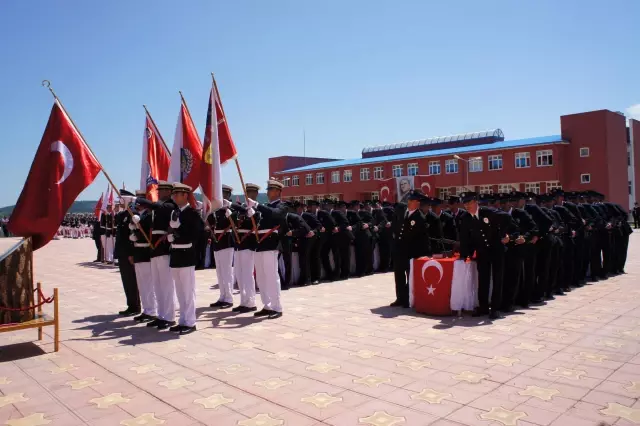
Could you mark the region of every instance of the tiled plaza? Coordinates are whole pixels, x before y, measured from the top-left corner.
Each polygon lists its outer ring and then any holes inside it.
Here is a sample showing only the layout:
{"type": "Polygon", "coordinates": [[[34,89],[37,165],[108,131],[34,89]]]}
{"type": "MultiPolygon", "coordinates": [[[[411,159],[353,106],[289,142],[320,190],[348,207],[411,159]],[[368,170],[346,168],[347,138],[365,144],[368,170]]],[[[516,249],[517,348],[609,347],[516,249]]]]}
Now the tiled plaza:
{"type": "Polygon", "coordinates": [[[596,426],[600,421],[621,426],[640,424],[640,234],[633,234],[626,275],[575,290],[543,306],[516,313],[492,323],[471,318],[430,318],[387,306],[394,298],[393,276],[389,274],[283,291],[284,316],[276,320],[255,319],[249,314],[236,315],[207,308],[217,297],[214,270],[198,271],[198,332],[182,337],[135,324],[130,318],[119,318],[113,314],[125,307],[118,269],[89,262],[96,257],[93,240],[58,240],[35,253],[35,274],[48,296],[58,286],[61,294],[61,350],[53,354],[52,328],[46,328],[44,341],[38,343],[36,330],[0,334],[0,423],[15,426],[42,425],[123,425],[310,426],[314,425],[433,426],[485,425],[490,426],[596,426]]]}

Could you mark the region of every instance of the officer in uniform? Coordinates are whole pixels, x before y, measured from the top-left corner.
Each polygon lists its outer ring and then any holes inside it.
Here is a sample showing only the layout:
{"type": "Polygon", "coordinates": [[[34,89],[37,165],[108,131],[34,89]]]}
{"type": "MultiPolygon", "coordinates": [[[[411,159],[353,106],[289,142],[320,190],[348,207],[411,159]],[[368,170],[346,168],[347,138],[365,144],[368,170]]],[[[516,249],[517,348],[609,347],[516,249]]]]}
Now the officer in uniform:
{"type": "Polygon", "coordinates": [[[392,207],[387,203],[380,208],[377,208],[373,210],[374,222],[378,229],[378,242],[377,240],[380,260],[377,272],[385,273],[391,268],[391,246],[393,237],[392,232],[393,207],[392,207]]]}
{"type": "MultiPolygon", "coordinates": [[[[318,284],[321,277],[321,248],[322,242],[320,238],[324,237],[326,233],[326,229],[318,217],[319,202],[314,200],[309,200],[307,203],[307,212],[300,209],[299,213],[303,219],[314,233],[314,236],[304,240],[308,247],[304,250],[300,250],[300,263],[301,269],[308,266],[309,274],[309,280],[313,285],[318,284]],[[303,252],[305,256],[304,261],[302,257],[303,252]]],[[[301,270],[301,281],[303,276],[301,270]]]]}
{"type": "Polygon", "coordinates": [[[347,202],[341,201],[336,204],[339,209],[334,209],[331,214],[339,231],[334,235],[335,241],[334,262],[337,270],[336,274],[340,280],[345,280],[349,278],[351,266],[351,245],[354,239],[353,229],[347,216],[347,202]]]}
{"type": "Polygon", "coordinates": [[[209,214],[207,218],[207,221],[213,230],[213,235],[212,242],[216,267],[216,273],[220,294],[218,301],[210,304],[210,307],[224,309],[233,307],[233,287],[235,282],[234,269],[234,259],[235,223],[237,218],[230,208],[231,204],[230,199],[232,192],[232,188],[227,185],[223,185],[223,206],[219,209],[209,214]]]}
{"type": "Polygon", "coordinates": [[[101,217],[100,224],[102,235],[102,241],[103,263],[113,263],[113,239],[114,231],[113,227],[114,225],[112,205],[108,204],[105,212],[103,212],[101,217]]]}
{"type": "MultiPolygon", "coordinates": [[[[244,205],[237,203],[232,203],[231,208],[236,215],[236,223],[239,239],[235,246],[234,269],[234,274],[237,280],[240,293],[240,304],[232,309],[233,312],[244,313],[253,312],[257,310],[255,301],[256,291],[256,283],[254,275],[256,250],[258,245],[258,239],[257,228],[253,226],[252,218],[255,223],[260,223],[261,214],[253,209],[249,209],[244,205]]],[[[247,183],[245,186],[248,195],[256,197],[259,189],[257,185],[247,183]]]]}
{"type": "MultiPolygon", "coordinates": [[[[116,255],[119,260],[118,265],[121,278],[128,308],[118,313],[122,316],[132,316],[140,314],[140,300],[134,265],[134,246],[129,237],[130,233],[129,225],[131,224],[131,217],[127,210],[123,209],[115,215],[116,232],[115,235],[115,251],[116,255]]],[[[136,196],[124,189],[120,191],[121,196],[130,198],[132,201],[136,196]]],[[[123,200],[123,203],[128,202],[123,200]]]]}
{"type": "Polygon", "coordinates": [[[172,198],[178,208],[171,213],[170,226],[170,232],[167,236],[170,245],[170,266],[180,310],[179,324],[170,327],[170,332],[177,332],[181,335],[192,333],[196,330],[196,295],[195,272],[198,256],[196,245],[198,239],[204,228],[204,224],[200,214],[189,205],[189,197],[192,190],[190,186],[180,183],[173,183],[172,198]]]}
{"type": "MultiPolygon", "coordinates": [[[[553,298],[552,291],[548,288],[549,276],[552,255],[557,256],[555,237],[552,232],[553,223],[553,219],[546,214],[536,203],[536,194],[532,193],[527,193],[525,200],[525,204],[523,208],[531,217],[535,223],[538,231],[538,240],[533,244],[534,252],[533,256],[535,264],[533,273],[529,274],[533,276],[533,290],[527,290],[531,283],[526,281],[528,276],[525,276],[525,291],[531,291],[529,299],[531,303],[541,303],[544,297],[549,299],[553,298]]],[[[530,265],[525,265],[525,269],[529,271],[530,265]]]]}
{"type": "Polygon", "coordinates": [[[104,231],[101,227],[101,221],[94,217],[95,218],[91,221],[92,233],[92,238],[95,243],[97,251],[97,256],[95,262],[102,262],[103,258],[103,254],[102,235],[104,235],[104,231]]]}
{"type": "Polygon", "coordinates": [[[272,320],[282,316],[282,308],[280,295],[281,291],[281,286],[278,268],[278,251],[281,241],[280,233],[286,234],[288,231],[286,221],[286,210],[280,207],[281,202],[280,198],[283,184],[275,180],[268,180],[267,185],[267,195],[269,202],[266,204],[262,204],[251,198],[247,198],[247,207],[252,208],[261,213],[261,219],[258,225],[259,242],[255,256],[255,265],[257,280],[260,287],[260,293],[264,306],[262,310],[253,314],[257,317],[267,317],[272,320]]]}
{"type": "Polygon", "coordinates": [[[318,234],[319,254],[322,266],[325,274],[324,279],[328,281],[332,281],[338,278],[340,269],[338,260],[336,235],[339,231],[331,212],[334,204],[333,200],[326,199],[323,203],[322,209],[315,210],[315,213],[322,226],[318,234]],[[334,266],[331,265],[331,256],[333,252],[334,266]]]}
{"type": "MultiPolygon", "coordinates": [[[[154,285],[153,285],[151,269],[151,248],[149,242],[144,238],[143,232],[151,238],[152,217],[148,208],[136,202],[137,214],[132,217],[132,222],[129,226],[130,232],[130,239],[133,243],[134,248],[133,253],[133,258],[137,284],[142,306],[142,311],[141,315],[135,317],[134,320],[141,323],[147,323],[156,320],[157,316],[157,303],[154,285]]],[[[146,199],[146,190],[140,190],[135,193],[137,199],[146,199]]]]}

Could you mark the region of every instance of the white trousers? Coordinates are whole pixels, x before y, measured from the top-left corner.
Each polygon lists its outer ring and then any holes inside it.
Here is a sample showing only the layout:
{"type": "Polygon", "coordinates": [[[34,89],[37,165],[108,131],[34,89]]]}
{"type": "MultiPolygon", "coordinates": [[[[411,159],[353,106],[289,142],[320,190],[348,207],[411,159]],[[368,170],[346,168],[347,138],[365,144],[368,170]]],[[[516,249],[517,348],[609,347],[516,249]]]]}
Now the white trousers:
{"type": "Polygon", "coordinates": [[[260,285],[260,295],[265,309],[272,310],[278,312],[282,312],[282,308],[280,299],[281,287],[278,271],[278,251],[264,251],[255,253],[255,266],[257,279],[260,285]]]}
{"type": "Polygon", "coordinates": [[[233,303],[234,265],[233,267],[234,257],[234,248],[227,248],[225,249],[214,252],[217,279],[220,292],[219,302],[220,301],[228,303],[233,303]]]}
{"type": "Polygon", "coordinates": [[[114,247],[113,242],[114,244],[114,239],[112,236],[108,237],[102,235],[101,238],[103,242],[103,246],[104,260],[107,262],[113,262],[114,247]]]}
{"type": "Polygon", "coordinates": [[[151,316],[157,316],[157,302],[154,285],[153,286],[151,263],[149,262],[134,263],[134,265],[138,289],[141,302],[144,314],[151,316]]]}
{"type": "Polygon", "coordinates": [[[237,279],[241,297],[240,305],[243,306],[252,308],[256,306],[255,299],[256,295],[255,276],[254,278],[255,258],[256,252],[252,250],[240,250],[235,253],[235,261],[234,265],[235,275],[237,279]]]}
{"type": "Polygon", "coordinates": [[[176,292],[171,270],[169,266],[169,255],[151,257],[151,274],[157,300],[158,314],[158,318],[171,322],[175,321],[175,306],[176,292]]]}
{"type": "Polygon", "coordinates": [[[191,267],[171,268],[171,274],[175,283],[176,294],[177,296],[180,309],[180,315],[178,323],[180,325],[192,327],[196,324],[196,295],[195,272],[195,266],[189,266],[191,267]]]}

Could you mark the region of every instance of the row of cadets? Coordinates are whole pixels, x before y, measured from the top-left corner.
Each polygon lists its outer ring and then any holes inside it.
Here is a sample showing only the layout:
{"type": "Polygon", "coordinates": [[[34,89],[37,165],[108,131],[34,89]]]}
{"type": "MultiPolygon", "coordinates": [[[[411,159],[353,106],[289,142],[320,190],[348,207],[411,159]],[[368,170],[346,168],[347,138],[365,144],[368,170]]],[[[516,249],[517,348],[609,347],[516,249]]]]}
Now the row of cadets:
{"type": "Polygon", "coordinates": [[[111,203],[107,205],[106,210],[102,215],[100,219],[100,227],[102,248],[103,260],[104,263],[114,263],[114,247],[115,225],[113,209],[113,205],[111,203]]]}
{"type": "Polygon", "coordinates": [[[315,235],[306,221],[296,211],[302,209],[300,202],[283,202],[282,204],[286,211],[286,219],[287,231],[284,236],[285,244],[289,246],[290,250],[287,255],[283,252],[282,257],[286,266],[286,260],[290,263],[284,268],[285,272],[284,277],[281,273],[281,280],[285,277],[287,286],[283,285],[283,289],[288,289],[290,285],[306,285],[310,279],[310,265],[308,261],[308,251],[313,242],[315,235]],[[293,283],[293,268],[292,253],[294,252],[298,253],[298,266],[300,271],[300,275],[297,282],[293,283]]]}
{"type": "Polygon", "coordinates": [[[295,206],[298,214],[305,222],[309,226],[309,230],[314,233],[312,236],[308,236],[300,240],[299,249],[300,277],[298,285],[303,286],[310,284],[319,284],[321,277],[322,268],[320,255],[323,242],[321,238],[326,235],[326,230],[319,219],[317,214],[319,206],[319,202],[310,199],[307,203],[307,211],[304,211],[304,206],[299,203],[295,206]]]}

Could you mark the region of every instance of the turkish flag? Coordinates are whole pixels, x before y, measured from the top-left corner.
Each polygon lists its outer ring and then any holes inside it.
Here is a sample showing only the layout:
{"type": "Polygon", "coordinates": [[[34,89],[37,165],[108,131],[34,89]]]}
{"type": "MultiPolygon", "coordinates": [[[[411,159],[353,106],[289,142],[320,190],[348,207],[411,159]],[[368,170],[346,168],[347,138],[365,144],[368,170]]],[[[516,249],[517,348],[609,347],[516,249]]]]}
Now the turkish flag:
{"type": "Polygon", "coordinates": [[[423,175],[415,175],[414,178],[414,189],[419,190],[425,195],[433,197],[437,196],[435,189],[435,184],[433,176],[423,175]]]}
{"type": "Polygon", "coordinates": [[[454,265],[454,261],[458,258],[444,258],[438,259],[426,257],[413,259],[410,266],[410,292],[411,304],[417,312],[432,315],[451,315],[451,307],[450,307],[454,265]]]}
{"type": "Polygon", "coordinates": [[[147,198],[154,202],[158,200],[157,187],[158,181],[162,180],[166,181],[168,177],[171,158],[165,143],[153,120],[147,111],[146,115],[145,128],[143,139],[143,143],[141,171],[140,190],[145,190],[147,194],[147,198]]]}
{"type": "Polygon", "coordinates": [[[385,202],[395,203],[397,195],[396,194],[396,181],[395,177],[390,179],[382,180],[379,181],[379,185],[378,189],[379,193],[379,197],[381,201],[385,202]]]}
{"type": "Polygon", "coordinates": [[[91,184],[101,170],[101,165],[91,152],[70,119],[56,100],[53,106],[47,125],[24,186],[10,219],[9,229],[13,234],[23,237],[32,237],[34,250],[41,248],[54,237],[66,213],[80,193],[91,184]]]}
{"type": "Polygon", "coordinates": [[[94,212],[95,216],[99,218],[101,213],[103,200],[104,194],[102,194],[100,198],[98,200],[94,209],[94,212]]]}

